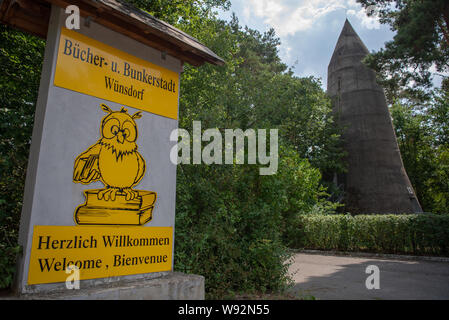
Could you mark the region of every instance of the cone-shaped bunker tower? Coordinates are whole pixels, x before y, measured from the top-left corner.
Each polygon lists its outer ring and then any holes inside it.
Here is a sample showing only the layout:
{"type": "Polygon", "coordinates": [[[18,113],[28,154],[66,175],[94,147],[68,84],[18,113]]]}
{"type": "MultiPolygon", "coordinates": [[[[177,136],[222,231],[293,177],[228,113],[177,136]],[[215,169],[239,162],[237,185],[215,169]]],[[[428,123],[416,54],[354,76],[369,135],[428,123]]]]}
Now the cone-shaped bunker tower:
{"type": "Polygon", "coordinates": [[[363,65],[362,60],[369,52],[364,44],[354,30],[347,19],[338,40],[328,67],[327,93],[332,99],[336,122],[343,126],[344,130],[342,137],[344,148],[348,154],[346,159],[348,172],[337,177],[337,182],[344,190],[344,201],[346,205],[346,210],[355,213],[413,213],[422,212],[421,208],[405,170],[402,161],[383,89],[376,83],[375,72],[363,65]]]}

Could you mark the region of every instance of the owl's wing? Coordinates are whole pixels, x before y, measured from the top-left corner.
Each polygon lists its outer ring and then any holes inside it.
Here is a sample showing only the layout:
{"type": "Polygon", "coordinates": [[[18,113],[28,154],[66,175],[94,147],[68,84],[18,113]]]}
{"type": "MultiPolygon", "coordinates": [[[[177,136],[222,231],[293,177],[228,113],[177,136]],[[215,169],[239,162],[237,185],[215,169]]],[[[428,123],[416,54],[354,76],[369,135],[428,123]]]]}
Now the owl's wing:
{"type": "Polygon", "coordinates": [[[95,144],[88,149],[77,157],[74,164],[73,181],[79,183],[88,184],[92,182],[98,181],[101,177],[99,166],[99,153],[102,145],[95,144]]]}
{"type": "Polygon", "coordinates": [[[146,169],[146,166],[145,161],[141,155],[136,151],[138,162],[138,172],[137,174],[134,182],[133,185],[135,185],[139,183],[143,177],[146,169]]]}

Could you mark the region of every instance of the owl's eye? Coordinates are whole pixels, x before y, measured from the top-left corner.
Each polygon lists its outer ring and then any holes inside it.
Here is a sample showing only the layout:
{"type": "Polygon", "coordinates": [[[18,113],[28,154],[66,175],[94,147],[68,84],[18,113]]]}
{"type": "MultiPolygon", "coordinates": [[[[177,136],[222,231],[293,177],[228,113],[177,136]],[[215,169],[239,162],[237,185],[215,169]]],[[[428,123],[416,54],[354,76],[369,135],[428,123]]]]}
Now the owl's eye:
{"type": "Polygon", "coordinates": [[[124,128],[124,134],[123,132],[125,139],[130,136],[130,131],[127,127],[125,130],[124,128]]]}
{"type": "Polygon", "coordinates": [[[110,139],[112,138],[118,133],[120,124],[117,118],[112,118],[108,120],[103,124],[102,133],[102,134],[105,138],[110,139]]]}
{"type": "Polygon", "coordinates": [[[137,130],[134,123],[133,123],[129,121],[125,121],[122,126],[122,129],[124,133],[125,140],[132,142],[136,141],[137,137],[137,130]]]}
{"type": "Polygon", "coordinates": [[[114,136],[118,133],[119,129],[120,128],[116,125],[114,125],[111,127],[111,131],[114,136]]]}

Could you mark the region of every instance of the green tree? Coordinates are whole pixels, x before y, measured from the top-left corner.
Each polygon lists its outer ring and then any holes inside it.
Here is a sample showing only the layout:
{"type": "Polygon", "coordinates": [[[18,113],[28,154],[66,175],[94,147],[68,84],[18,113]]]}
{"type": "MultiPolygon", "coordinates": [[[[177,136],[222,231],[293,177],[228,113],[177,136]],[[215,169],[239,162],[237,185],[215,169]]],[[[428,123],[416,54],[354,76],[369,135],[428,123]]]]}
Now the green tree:
{"type": "Polygon", "coordinates": [[[44,42],[34,37],[9,28],[0,24],[0,64],[2,68],[0,76],[0,220],[0,287],[8,286],[11,282],[15,266],[15,258],[18,250],[17,241],[26,170],[34,116],[35,105],[37,98],[44,47],[44,42]]]}
{"type": "Polygon", "coordinates": [[[404,165],[424,211],[436,213],[449,213],[449,185],[448,181],[449,173],[448,159],[449,151],[447,124],[447,117],[449,113],[448,94],[438,89],[432,101],[422,106],[418,109],[416,105],[396,102],[390,109],[404,165]]]}
{"type": "Polygon", "coordinates": [[[434,162],[435,171],[429,179],[428,184],[429,192],[432,196],[433,200],[433,211],[436,213],[449,213],[449,91],[445,90],[436,90],[428,112],[430,120],[430,124],[433,131],[434,141],[435,164],[434,162]]]}
{"type": "Polygon", "coordinates": [[[123,0],[126,2],[149,13],[155,17],[173,25],[176,25],[181,23],[194,24],[200,23],[204,19],[209,19],[212,13],[213,9],[221,9],[225,10],[229,9],[231,4],[230,0],[123,0]]]}
{"type": "Polygon", "coordinates": [[[436,90],[432,101],[428,111],[435,134],[437,144],[442,146],[449,147],[449,90],[436,90]]]}
{"type": "Polygon", "coordinates": [[[395,103],[390,110],[393,119],[393,123],[404,166],[424,211],[432,211],[432,196],[429,192],[428,185],[428,178],[433,175],[435,169],[435,155],[433,149],[433,144],[434,138],[427,114],[414,111],[414,106],[400,103],[395,103]]]}
{"type": "Polygon", "coordinates": [[[370,13],[377,12],[381,23],[389,24],[392,30],[396,32],[393,40],[386,43],[384,48],[367,56],[365,60],[368,66],[375,70],[379,76],[379,80],[386,90],[387,98],[392,102],[395,97],[415,98],[419,101],[431,99],[432,77],[431,67],[435,67],[437,73],[441,74],[449,72],[449,3],[445,0],[358,0],[364,7],[375,6],[376,10],[369,11],[370,13]]]}

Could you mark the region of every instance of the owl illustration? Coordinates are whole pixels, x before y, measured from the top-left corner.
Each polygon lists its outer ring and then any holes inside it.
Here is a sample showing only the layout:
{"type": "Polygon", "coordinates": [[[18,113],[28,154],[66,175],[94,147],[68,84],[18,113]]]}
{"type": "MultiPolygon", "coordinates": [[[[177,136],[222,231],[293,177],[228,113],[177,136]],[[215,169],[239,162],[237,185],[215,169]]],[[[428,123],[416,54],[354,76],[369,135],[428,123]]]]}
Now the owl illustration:
{"type": "Polygon", "coordinates": [[[77,157],[74,164],[73,181],[77,183],[88,184],[92,182],[99,181],[103,182],[105,188],[99,191],[97,196],[99,200],[114,201],[117,193],[125,195],[126,200],[133,200],[140,194],[131,188],[140,182],[144,175],[146,167],[145,161],[138,151],[138,147],[136,143],[138,132],[135,119],[141,118],[141,112],[138,112],[131,116],[123,106],[120,111],[112,111],[106,104],[101,104],[101,109],[108,114],[102,120],[100,130],[101,138],[84,152],[77,157]]]}

